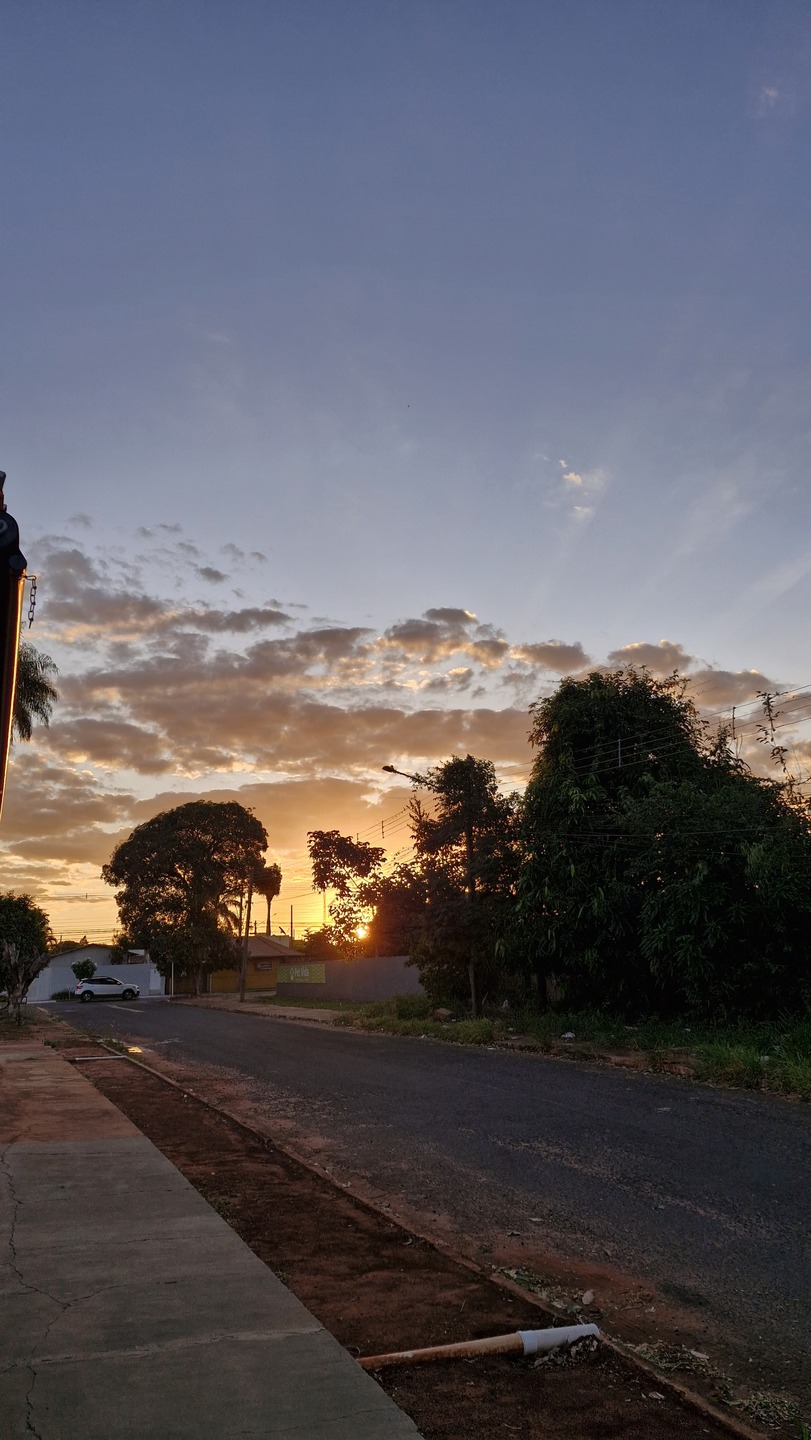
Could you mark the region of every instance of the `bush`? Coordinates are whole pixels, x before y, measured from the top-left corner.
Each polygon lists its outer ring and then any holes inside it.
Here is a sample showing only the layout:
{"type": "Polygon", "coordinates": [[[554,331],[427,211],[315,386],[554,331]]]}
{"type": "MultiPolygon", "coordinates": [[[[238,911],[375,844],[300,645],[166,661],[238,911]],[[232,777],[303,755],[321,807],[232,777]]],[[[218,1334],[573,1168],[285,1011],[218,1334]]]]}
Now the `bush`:
{"type": "Polygon", "coordinates": [[[426,995],[399,995],[394,998],[394,1012],[399,1019],[424,1019],[429,1017],[432,1007],[426,995]]]}
{"type": "Polygon", "coordinates": [[[88,980],[92,979],[96,971],[96,963],[92,960],[87,958],[74,963],[70,966],[77,980],[77,981],[88,980]]]}
{"type": "Polygon", "coordinates": [[[73,991],[66,989],[64,989],[52,994],[50,998],[54,1001],[66,1001],[73,998],[73,991]]]}

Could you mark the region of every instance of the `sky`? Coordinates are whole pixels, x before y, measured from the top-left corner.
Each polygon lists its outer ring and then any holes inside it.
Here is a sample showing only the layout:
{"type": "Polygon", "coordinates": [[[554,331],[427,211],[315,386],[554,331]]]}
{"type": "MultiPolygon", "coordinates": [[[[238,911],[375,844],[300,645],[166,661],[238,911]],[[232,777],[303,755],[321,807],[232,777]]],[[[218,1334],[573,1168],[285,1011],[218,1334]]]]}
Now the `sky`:
{"type": "MultiPolygon", "coordinates": [[[[754,739],[757,690],[811,687],[809,431],[811,427],[811,12],[804,1],[502,0],[294,0],[0,1],[0,249],[0,465],[39,596],[30,640],[58,661],[60,698],[50,729],[13,749],[0,836],[0,885],[34,893],[64,936],[108,937],[116,910],[99,868],[135,824],[187,798],[239,798],[257,810],[285,876],[277,923],[318,923],[322,902],[310,893],[306,831],[332,827],[405,848],[407,784],[381,774],[386,762],[407,770],[468,752],[493,760],[506,787],[523,785],[530,765],[528,705],[566,676],[631,659],[661,674],[682,669],[710,714],[737,705],[754,739]]],[[[803,725],[787,730],[793,767],[805,777],[811,750],[803,725]]]]}

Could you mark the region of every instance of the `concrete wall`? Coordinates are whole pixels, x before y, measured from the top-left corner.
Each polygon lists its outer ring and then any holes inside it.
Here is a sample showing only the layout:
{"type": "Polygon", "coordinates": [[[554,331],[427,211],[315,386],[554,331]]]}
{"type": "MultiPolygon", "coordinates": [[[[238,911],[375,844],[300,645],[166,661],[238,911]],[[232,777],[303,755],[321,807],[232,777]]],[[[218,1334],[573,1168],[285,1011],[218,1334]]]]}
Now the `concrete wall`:
{"type": "MultiPolygon", "coordinates": [[[[28,993],[28,1003],[51,999],[54,993],[64,990],[73,990],[78,982],[70,966],[72,954],[50,963],[34,981],[28,993]]],[[[164,982],[156,968],[150,963],[138,965],[99,965],[96,973],[115,977],[123,981],[138,984],[142,996],[164,994],[164,982]]]]}
{"type": "Polygon", "coordinates": [[[424,995],[417,967],[408,965],[406,956],[364,957],[346,961],[333,959],[315,962],[302,955],[291,961],[297,969],[311,969],[315,983],[277,981],[276,992],[278,996],[293,999],[371,1001],[389,999],[401,994],[424,995]],[[314,978],[323,971],[323,982],[314,978]]]}

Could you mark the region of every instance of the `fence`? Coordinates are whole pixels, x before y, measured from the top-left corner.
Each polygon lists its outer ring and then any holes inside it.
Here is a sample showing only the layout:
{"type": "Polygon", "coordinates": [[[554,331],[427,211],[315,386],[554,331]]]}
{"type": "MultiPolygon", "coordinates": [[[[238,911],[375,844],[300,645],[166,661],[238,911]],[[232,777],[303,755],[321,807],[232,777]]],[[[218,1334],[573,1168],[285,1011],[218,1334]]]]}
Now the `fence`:
{"type": "Polygon", "coordinates": [[[363,957],[349,960],[331,959],[320,961],[308,961],[303,955],[289,963],[280,963],[276,985],[277,996],[293,999],[346,1000],[360,1002],[390,999],[399,994],[424,995],[417,967],[409,965],[407,956],[363,957]]]}
{"type": "MultiPolygon", "coordinates": [[[[75,988],[77,981],[69,963],[59,963],[51,962],[34,981],[28,992],[28,1003],[34,1003],[50,999],[54,994],[75,988]]],[[[97,974],[108,975],[139,986],[141,995],[160,995],[164,993],[164,981],[155,967],[148,963],[137,965],[104,965],[99,967],[97,974]]]]}

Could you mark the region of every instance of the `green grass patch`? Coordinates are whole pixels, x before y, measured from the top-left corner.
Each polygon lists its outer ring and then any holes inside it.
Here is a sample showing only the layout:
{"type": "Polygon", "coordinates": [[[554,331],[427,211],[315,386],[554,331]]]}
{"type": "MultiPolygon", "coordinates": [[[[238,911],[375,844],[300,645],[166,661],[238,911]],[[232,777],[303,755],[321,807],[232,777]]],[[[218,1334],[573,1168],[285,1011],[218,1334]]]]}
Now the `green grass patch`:
{"type": "Polygon", "coordinates": [[[24,1005],[20,1012],[19,1020],[9,1011],[3,1011],[0,1017],[0,1034],[6,1038],[12,1038],[25,1028],[34,1024],[39,1017],[27,1013],[24,1005]]]}
{"type": "Polygon", "coordinates": [[[341,1000],[332,1000],[313,998],[307,998],[303,999],[277,996],[259,995],[252,996],[250,991],[246,991],[246,999],[253,1003],[289,1008],[313,1008],[346,1011],[355,1011],[359,1008],[356,1002],[341,1000]]]}
{"type": "MultiPolygon", "coordinates": [[[[480,1045],[492,1043],[496,1037],[496,1024],[490,1019],[466,1020],[450,1023],[445,1023],[419,1018],[405,1019],[391,1013],[374,1014],[358,1013],[353,1017],[341,1017],[337,1023],[352,1024],[363,1030],[396,1035],[434,1038],[453,1043],[480,1045]]],[[[364,1007],[365,1013],[370,1007],[364,1007]]]]}
{"type": "Polygon", "coordinates": [[[742,1088],[794,1095],[811,1101],[811,1019],[787,1017],[783,1020],[749,1025],[728,1026],[648,1017],[632,1025],[602,1012],[504,1012],[507,1031],[533,1038],[541,1051],[589,1058],[602,1052],[643,1053],[648,1069],[665,1070],[674,1063],[689,1063],[700,1080],[742,1088]],[[576,1038],[562,1039],[568,1033],[576,1038]]]}

